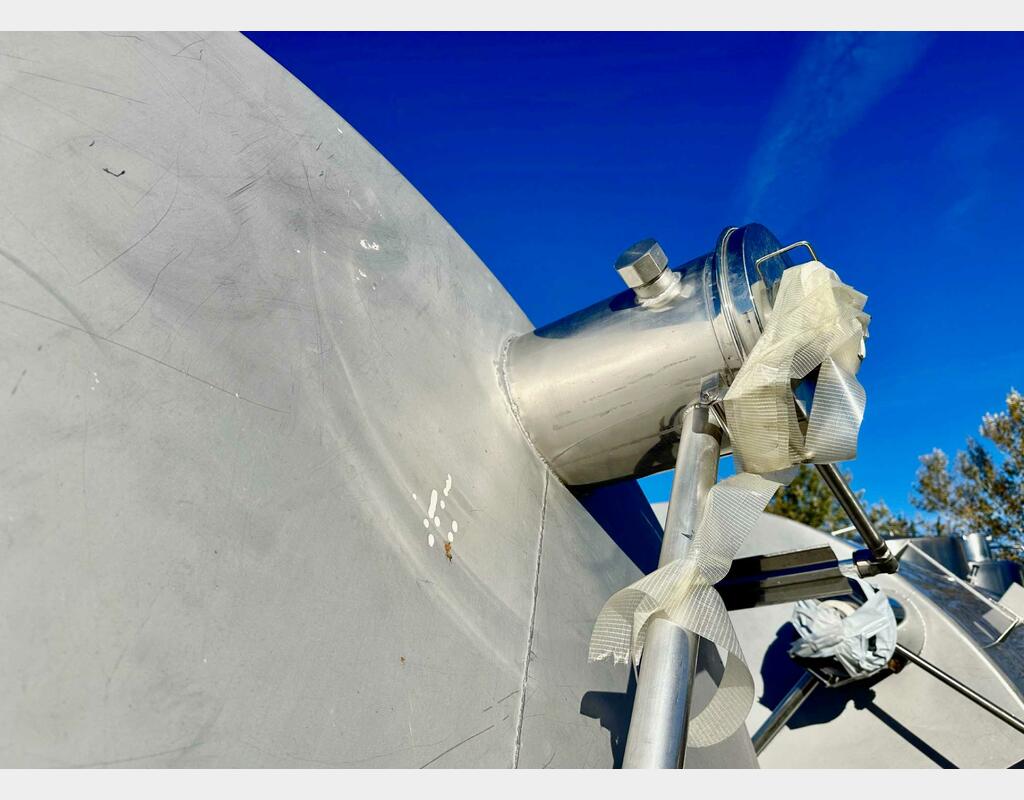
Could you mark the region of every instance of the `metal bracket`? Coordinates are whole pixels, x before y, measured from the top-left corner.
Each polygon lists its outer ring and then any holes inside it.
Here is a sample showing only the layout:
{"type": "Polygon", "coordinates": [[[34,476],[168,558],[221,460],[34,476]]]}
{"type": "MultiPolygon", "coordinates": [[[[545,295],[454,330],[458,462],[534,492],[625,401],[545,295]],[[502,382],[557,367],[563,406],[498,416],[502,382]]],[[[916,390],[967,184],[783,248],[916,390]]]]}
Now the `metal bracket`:
{"type": "Polygon", "coordinates": [[[822,546],[770,555],[762,555],[736,559],[725,577],[716,586],[729,611],[817,598],[843,596],[851,593],[850,584],[830,546],[822,546]]]}
{"type": "Polygon", "coordinates": [[[727,387],[724,377],[719,373],[714,373],[704,377],[701,381],[698,404],[706,407],[713,406],[720,402],[724,397],[727,387]]]}

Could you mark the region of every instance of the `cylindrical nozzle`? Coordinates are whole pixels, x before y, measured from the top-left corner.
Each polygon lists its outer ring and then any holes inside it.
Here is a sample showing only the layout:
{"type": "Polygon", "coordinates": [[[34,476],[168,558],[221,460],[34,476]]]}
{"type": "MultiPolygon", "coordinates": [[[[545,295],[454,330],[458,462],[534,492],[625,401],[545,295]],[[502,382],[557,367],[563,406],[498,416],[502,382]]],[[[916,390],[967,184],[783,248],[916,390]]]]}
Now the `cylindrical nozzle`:
{"type": "Polygon", "coordinates": [[[759,337],[768,313],[772,286],[791,263],[787,254],[772,256],[755,268],[755,261],[780,249],[780,242],[760,224],[724,230],[714,250],[672,270],[662,248],[652,239],[643,240],[622,253],[615,266],[630,289],[511,341],[502,367],[512,407],[535,446],[564,482],[571,485],[590,484],[659,472],[674,466],[681,410],[698,399],[704,378],[736,371],[759,337]]]}

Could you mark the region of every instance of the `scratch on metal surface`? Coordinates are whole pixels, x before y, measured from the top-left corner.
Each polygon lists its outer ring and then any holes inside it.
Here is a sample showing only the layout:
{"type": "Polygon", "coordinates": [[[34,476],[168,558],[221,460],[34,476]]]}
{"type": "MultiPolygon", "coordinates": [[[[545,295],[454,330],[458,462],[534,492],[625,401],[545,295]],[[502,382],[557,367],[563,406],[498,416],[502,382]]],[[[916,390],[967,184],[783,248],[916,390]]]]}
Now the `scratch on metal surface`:
{"type": "Polygon", "coordinates": [[[205,37],[192,41],[192,42],[179,49],[176,53],[173,53],[171,57],[177,57],[195,45],[206,41],[205,37]]]}
{"type": "Polygon", "coordinates": [[[89,90],[120,98],[134,103],[143,104],[147,104],[147,101],[137,99],[119,93],[104,89],[74,82],[25,70],[17,70],[19,73],[75,87],[89,90]]]}
{"type": "Polygon", "coordinates": [[[96,761],[71,765],[72,769],[84,769],[122,765],[133,762],[163,756],[175,754],[180,754],[196,745],[190,744],[184,746],[153,752],[110,760],[96,761]]]}
{"type": "Polygon", "coordinates": [[[192,374],[186,370],[122,343],[64,321],[49,316],[30,309],[0,300],[0,305],[8,307],[92,336],[95,339],[115,346],[170,369],[184,376],[223,393],[230,395],[241,401],[278,413],[287,414],[287,411],[270,406],[244,396],[192,374]]]}
{"type": "Polygon", "coordinates": [[[15,395],[19,387],[22,380],[27,373],[27,369],[23,369],[20,375],[14,385],[10,393],[11,397],[15,395]]]}
{"type": "Polygon", "coordinates": [[[162,224],[172,209],[177,199],[180,184],[180,180],[176,183],[173,195],[166,209],[154,225],[142,236],[103,265],[79,281],[79,286],[99,274],[132,250],[156,231],[158,227],[162,224]]]}
{"type": "Polygon", "coordinates": [[[538,538],[536,564],[530,616],[524,661],[524,667],[513,752],[512,767],[517,769],[520,752],[530,664],[535,627],[540,575],[544,529],[546,521],[546,507],[551,474],[549,470],[545,470],[545,475],[542,499],[541,517],[538,538]]]}
{"type": "Polygon", "coordinates": [[[34,281],[63,306],[79,324],[84,332],[95,338],[100,338],[86,318],[59,290],[37,272],[10,252],[0,248],[0,255],[22,271],[28,277],[34,281]]]}
{"type": "Polygon", "coordinates": [[[495,727],[493,724],[466,738],[439,754],[429,761],[420,767],[422,769],[434,763],[444,756],[473,739],[493,729],[495,727]]]}
{"type": "MultiPolygon", "coordinates": [[[[490,710],[499,704],[517,694],[522,690],[517,689],[499,699],[492,704],[483,709],[481,713],[484,713],[490,710]]],[[[507,716],[503,718],[503,719],[507,719],[507,716]]]]}
{"type": "Polygon", "coordinates": [[[264,176],[260,175],[250,181],[237,189],[228,195],[227,195],[225,199],[231,199],[240,195],[251,187],[264,176]]]}
{"type": "Polygon", "coordinates": [[[148,291],[143,300],[133,313],[115,328],[114,332],[119,331],[136,317],[152,296],[163,272],[181,256],[181,251],[179,251],[159,269],[148,291]]]}

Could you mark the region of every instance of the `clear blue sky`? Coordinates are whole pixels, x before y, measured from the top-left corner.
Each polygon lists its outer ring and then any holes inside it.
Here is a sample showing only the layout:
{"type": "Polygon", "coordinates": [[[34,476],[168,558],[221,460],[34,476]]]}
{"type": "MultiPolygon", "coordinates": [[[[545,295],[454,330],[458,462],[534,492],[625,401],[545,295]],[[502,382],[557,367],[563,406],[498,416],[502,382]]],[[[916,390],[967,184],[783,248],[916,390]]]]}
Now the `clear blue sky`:
{"type": "MultiPolygon", "coordinates": [[[[489,266],[536,324],[548,322],[622,288],[612,264],[619,251],[640,237],[658,237],[674,265],[711,249],[721,228],[759,220],[785,241],[807,238],[843,279],[869,295],[871,335],[861,379],[869,395],[858,460],[849,465],[856,487],[905,511],[919,456],[937,446],[952,453],[976,430],[983,412],[999,409],[1010,386],[1024,387],[1022,228],[1024,215],[1024,36],[1014,34],[247,34],[353,125],[418,188],[489,266]]],[[[652,500],[667,499],[670,477],[664,474],[642,482],[652,500]]]]}

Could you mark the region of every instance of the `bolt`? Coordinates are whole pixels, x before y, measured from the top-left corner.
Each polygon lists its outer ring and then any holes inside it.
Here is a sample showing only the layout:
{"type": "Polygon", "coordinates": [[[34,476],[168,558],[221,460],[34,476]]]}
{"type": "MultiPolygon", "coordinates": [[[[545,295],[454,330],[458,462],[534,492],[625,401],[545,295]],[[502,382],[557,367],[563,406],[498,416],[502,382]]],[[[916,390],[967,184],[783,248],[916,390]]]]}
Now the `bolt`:
{"type": "Polygon", "coordinates": [[[649,238],[636,243],[622,253],[616,261],[615,267],[628,287],[634,289],[649,285],[659,278],[664,272],[668,264],[668,258],[656,240],[649,238]]]}

